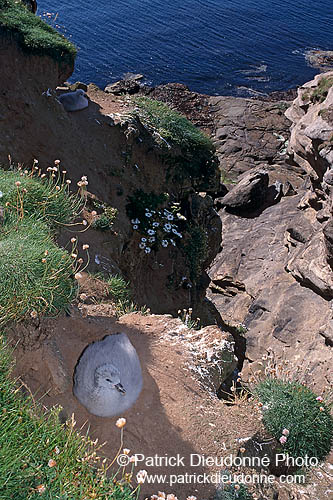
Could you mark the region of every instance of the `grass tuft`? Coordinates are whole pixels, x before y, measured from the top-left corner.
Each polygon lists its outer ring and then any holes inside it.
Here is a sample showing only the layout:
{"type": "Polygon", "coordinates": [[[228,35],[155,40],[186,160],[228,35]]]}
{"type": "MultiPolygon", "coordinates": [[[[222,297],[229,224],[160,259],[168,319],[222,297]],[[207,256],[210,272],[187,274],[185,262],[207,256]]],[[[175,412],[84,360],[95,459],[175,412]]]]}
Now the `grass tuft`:
{"type": "Polygon", "coordinates": [[[118,275],[110,275],[106,277],[101,273],[95,273],[91,276],[100,280],[101,280],[107,285],[108,293],[111,296],[115,306],[115,310],[117,317],[132,313],[139,312],[144,315],[149,314],[150,310],[145,306],[139,307],[132,299],[132,295],[130,290],[130,286],[129,282],[125,280],[122,276],[118,275]]]}
{"type": "Polygon", "coordinates": [[[177,180],[180,181],[187,177],[192,177],[199,178],[209,183],[209,177],[217,172],[215,152],[214,146],[210,138],[183,116],[171,109],[164,103],[144,97],[138,97],[133,100],[137,107],[136,111],[143,123],[154,129],[159,137],[161,144],[168,147],[177,146],[180,153],[175,158],[168,153],[168,164],[177,166],[177,180]]]}
{"type": "Polygon", "coordinates": [[[32,217],[47,224],[50,228],[55,229],[60,225],[69,223],[79,211],[81,203],[81,199],[76,195],[70,194],[68,186],[60,176],[54,180],[51,176],[41,179],[36,176],[28,175],[22,175],[17,171],[8,171],[0,170],[0,190],[1,192],[0,205],[6,208],[6,216],[15,218],[32,217]],[[19,187],[15,184],[19,182],[19,187]]]}
{"type": "Polygon", "coordinates": [[[329,404],[324,402],[322,398],[318,398],[309,388],[299,383],[272,378],[267,378],[257,385],[255,392],[263,405],[263,422],[267,430],[279,441],[284,435],[285,442],[282,446],[284,451],[295,457],[315,457],[321,460],[329,453],[333,442],[333,421],[329,404]],[[283,430],[289,431],[284,434],[283,430]]]}
{"type": "Polygon", "coordinates": [[[19,171],[0,171],[0,326],[2,327],[12,321],[21,321],[30,317],[35,318],[41,315],[56,315],[66,309],[76,295],[77,287],[74,276],[77,269],[76,254],[70,255],[65,250],[58,247],[53,240],[53,234],[60,224],[68,223],[76,216],[82,201],[80,195],[71,195],[64,178],[60,179],[53,173],[48,177],[41,178],[40,172],[33,174],[37,167],[36,161],[30,174],[19,171]]]}
{"type": "Polygon", "coordinates": [[[66,63],[73,64],[77,53],[75,46],[53,28],[26,9],[22,3],[11,0],[0,0],[0,27],[7,32],[12,33],[16,37],[21,48],[27,52],[39,55],[48,55],[57,61],[66,63]]]}
{"type": "Polygon", "coordinates": [[[19,321],[30,316],[38,315],[56,315],[67,307],[76,294],[76,286],[73,276],[73,260],[66,251],[56,246],[51,237],[47,226],[31,218],[27,218],[14,224],[9,225],[0,234],[0,326],[4,325],[10,321],[19,321]]]}

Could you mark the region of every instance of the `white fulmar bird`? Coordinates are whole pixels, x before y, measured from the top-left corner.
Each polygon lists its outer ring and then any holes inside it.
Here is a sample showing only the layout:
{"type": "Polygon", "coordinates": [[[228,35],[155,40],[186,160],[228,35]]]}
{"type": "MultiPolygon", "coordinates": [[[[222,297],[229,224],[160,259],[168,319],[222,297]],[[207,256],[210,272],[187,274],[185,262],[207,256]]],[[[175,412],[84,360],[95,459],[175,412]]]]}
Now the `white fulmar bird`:
{"type": "Polygon", "coordinates": [[[110,417],[120,414],[132,406],[140,394],[142,387],[142,375],[140,362],[135,349],[125,333],[118,333],[106,336],[103,340],[92,343],[84,350],[75,368],[73,392],[77,398],[92,414],[104,417],[110,417]]]}
{"type": "Polygon", "coordinates": [[[84,109],[88,106],[88,100],[85,91],[80,89],[75,90],[77,91],[64,93],[57,97],[57,99],[63,106],[66,111],[78,111],[84,109]]]}

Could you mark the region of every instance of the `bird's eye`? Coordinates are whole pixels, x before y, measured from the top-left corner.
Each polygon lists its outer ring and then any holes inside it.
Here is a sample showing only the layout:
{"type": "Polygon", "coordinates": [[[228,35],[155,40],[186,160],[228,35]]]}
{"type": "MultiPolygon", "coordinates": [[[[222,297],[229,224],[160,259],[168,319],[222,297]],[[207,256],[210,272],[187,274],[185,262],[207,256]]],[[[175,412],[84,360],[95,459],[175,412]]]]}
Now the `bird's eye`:
{"type": "Polygon", "coordinates": [[[110,379],[106,378],[106,382],[107,381],[111,383],[112,381],[110,379]]]}

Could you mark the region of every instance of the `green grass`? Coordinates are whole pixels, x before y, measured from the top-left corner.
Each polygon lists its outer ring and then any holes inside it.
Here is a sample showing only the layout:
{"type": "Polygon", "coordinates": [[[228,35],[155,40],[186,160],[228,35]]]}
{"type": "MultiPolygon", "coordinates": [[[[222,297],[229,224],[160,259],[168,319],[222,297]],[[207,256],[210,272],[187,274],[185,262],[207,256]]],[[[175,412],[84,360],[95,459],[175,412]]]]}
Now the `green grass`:
{"type": "Polygon", "coordinates": [[[147,314],[149,311],[146,306],[139,307],[132,299],[132,295],[130,289],[130,285],[122,276],[118,275],[111,275],[106,277],[101,273],[95,273],[91,275],[107,284],[108,294],[111,296],[116,308],[116,315],[120,317],[126,314],[137,312],[139,312],[142,314],[147,314]]]}
{"type": "Polygon", "coordinates": [[[42,221],[54,230],[60,226],[71,222],[74,217],[79,211],[81,203],[81,199],[76,195],[70,194],[68,186],[62,177],[58,176],[54,179],[50,176],[41,179],[35,175],[22,175],[17,171],[8,171],[0,170],[0,190],[2,194],[0,198],[0,205],[4,207],[7,205],[6,211],[7,217],[21,218],[24,217],[32,217],[42,221]],[[21,182],[18,187],[15,182],[21,182]]]}
{"type": "Polygon", "coordinates": [[[166,146],[165,141],[171,146],[177,146],[180,153],[175,156],[168,155],[168,163],[175,166],[177,171],[177,178],[180,182],[184,177],[199,177],[201,180],[207,177],[207,179],[216,172],[216,165],[215,148],[210,138],[183,116],[171,109],[164,103],[144,97],[138,97],[133,100],[137,107],[136,111],[143,122],[152,128],[156,130],[162,139],[161,145],[166,146]]]}
{"type": "Polygon", "coordinates": [[[74,500],[94,498],[100,500],[129,500],[137,497],[132,495],[129,483],[122,474],[110,474],[106,477],[107,462],[103,467],[97,457],[100,451],[87,436],[81,436],[75,431],[73,421],[64,425],[59,422],[59,408],[54,408],[45,415],[30,396],[25,398],[10,376],[12,362],[12,356],[2,337],[0,343],[0,500],[28,500],[38,498],[52,500],[74,500]],[[46,489],[44,493],[39,493],[37,487],[46,489]],[[50,460],[54,460],[53,466],[48,465],[50,460]]]}
{"type": "Polygon", "coordinates": [[[268,407],[263,411],[263,422],[266,428],[278,441],[281,437],[283,429],[289,430],[286,443],[281,447],[293,457],[315,457],[321,460],[329,453],[333,442],[333,421],[329,405],[317,400],[315,394],[307,387],[295,382],[284,381],[277,379],[268,378],[256,386],[256,393],[263,405],[268,407]]]}
{"type": "Polygon", "coordinates": [[[129,287],[129,283],[122,277],[118,275],[109,276],[106,280],[108,286],[109,292],[112,296],[115,301],[119,303],[123,303],[130,302],[131,295],[129,287]]]}
{"type": "Polygon", "coordinates": [[[36,175],[24,175],[19,171],[0,171],[0,205],[1,209],[0,232],[0,327],[14,321],[21,321],[28,318],[43,315],[54,316],[66,309],[76,295],[77,287],[74,277],[76,261],[67,252],[56,245],[53,238],[56,229],[61,224],[69,223],[76,215],[81,203],[81,197],[69,194],[66,182],[52,177],[42,179],[36,175]]]}
{"type": "Polygon", "coordinates": [[[73,261],[67,252],[56,246],[51,237],[48,228],[44,224],[33,219],[26,218],[14,224],[8,225],[0,234],[0,326],[4,325],[11,321],[19,321],[35,314],[42,315],[56,315],[67,307],[76,294],[76,285],[73,276],[73,261]]]}
{"type": "MultiPolygon", "coordinates": [[[[59,417],[60,408],[53,408],[45,414],[35,402],[11,377],[12,354],[0,335],[0,500],[28,500],[36,498],[67,500],[91,499],[110,500],[129,500],[138,497],[139,489],[134,493],[130,483],[130,471],[112,471],[110,461],[102,462],[98,456],[100,449],[87,436],[81,436],[76,432],[74,418],[65,425],[61,424],[59,417]]],[[[61,224],[70,223],[81,203],[79,195],[70,195],[64,179],[50,177],[42,179],[37,175],[27,174],[17,171],[0,171],[0,325],[43,315],[56,315],[67,307],[76,294],[75,261],[65,250],[58,247],[53,240],[55,229],[61,224]]],[[[115,277],[109,281],[112,292],[119,300],[125,298],[124,283],[115,277]]],[[[122,446],[123,430],[120,436],[122,446]]]]}
{"type": "Polygon", "coordinates": [[[309,99],[313,103],[322,103],[326,98],[330,89],[333,85],[333,77],[322,77],[319,82],[316,88],[312,91],[308,89],[304,92],[302,96],[302,100],[305,101],[309,99]]]}
{"type": "Polygon", "coordinates": [[[14,35],[22,49],[27,52],[40,55],[48,55],[58,61],[70,64],[73,64],[77,51],[73,44],[68,41],[64,36],[60,34],[53,28],[47,24],[24,7],[21,2],[16,2],[13,0],[0,0],[0,28],[1,30],[14,35]]]}
{"type": "Polygon", "coordinates": [[[194,149],[202,148],[212,152],[213,144],[209,137],[202,132],[183,116],[171,109],[164,103],[144,97],[135,98],[135,102],[145,119],[152,127],[156,128],[164,139],[180,146],[183,150],[187,150],[190,152],[194,149]]]}

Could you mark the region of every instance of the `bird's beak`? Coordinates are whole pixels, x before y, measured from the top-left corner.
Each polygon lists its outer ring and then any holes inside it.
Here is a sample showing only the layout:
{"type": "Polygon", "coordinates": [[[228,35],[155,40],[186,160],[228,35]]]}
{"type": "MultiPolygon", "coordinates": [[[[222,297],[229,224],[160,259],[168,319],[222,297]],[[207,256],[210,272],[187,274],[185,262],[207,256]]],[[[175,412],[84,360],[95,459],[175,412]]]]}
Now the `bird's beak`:
{"type": "Polygon", "coordinates": [[[126,392],[126,391],[123,387],[121,383],[119,383],[115,385],[115,387],[120,393],[124,395],[126,392]]]}

